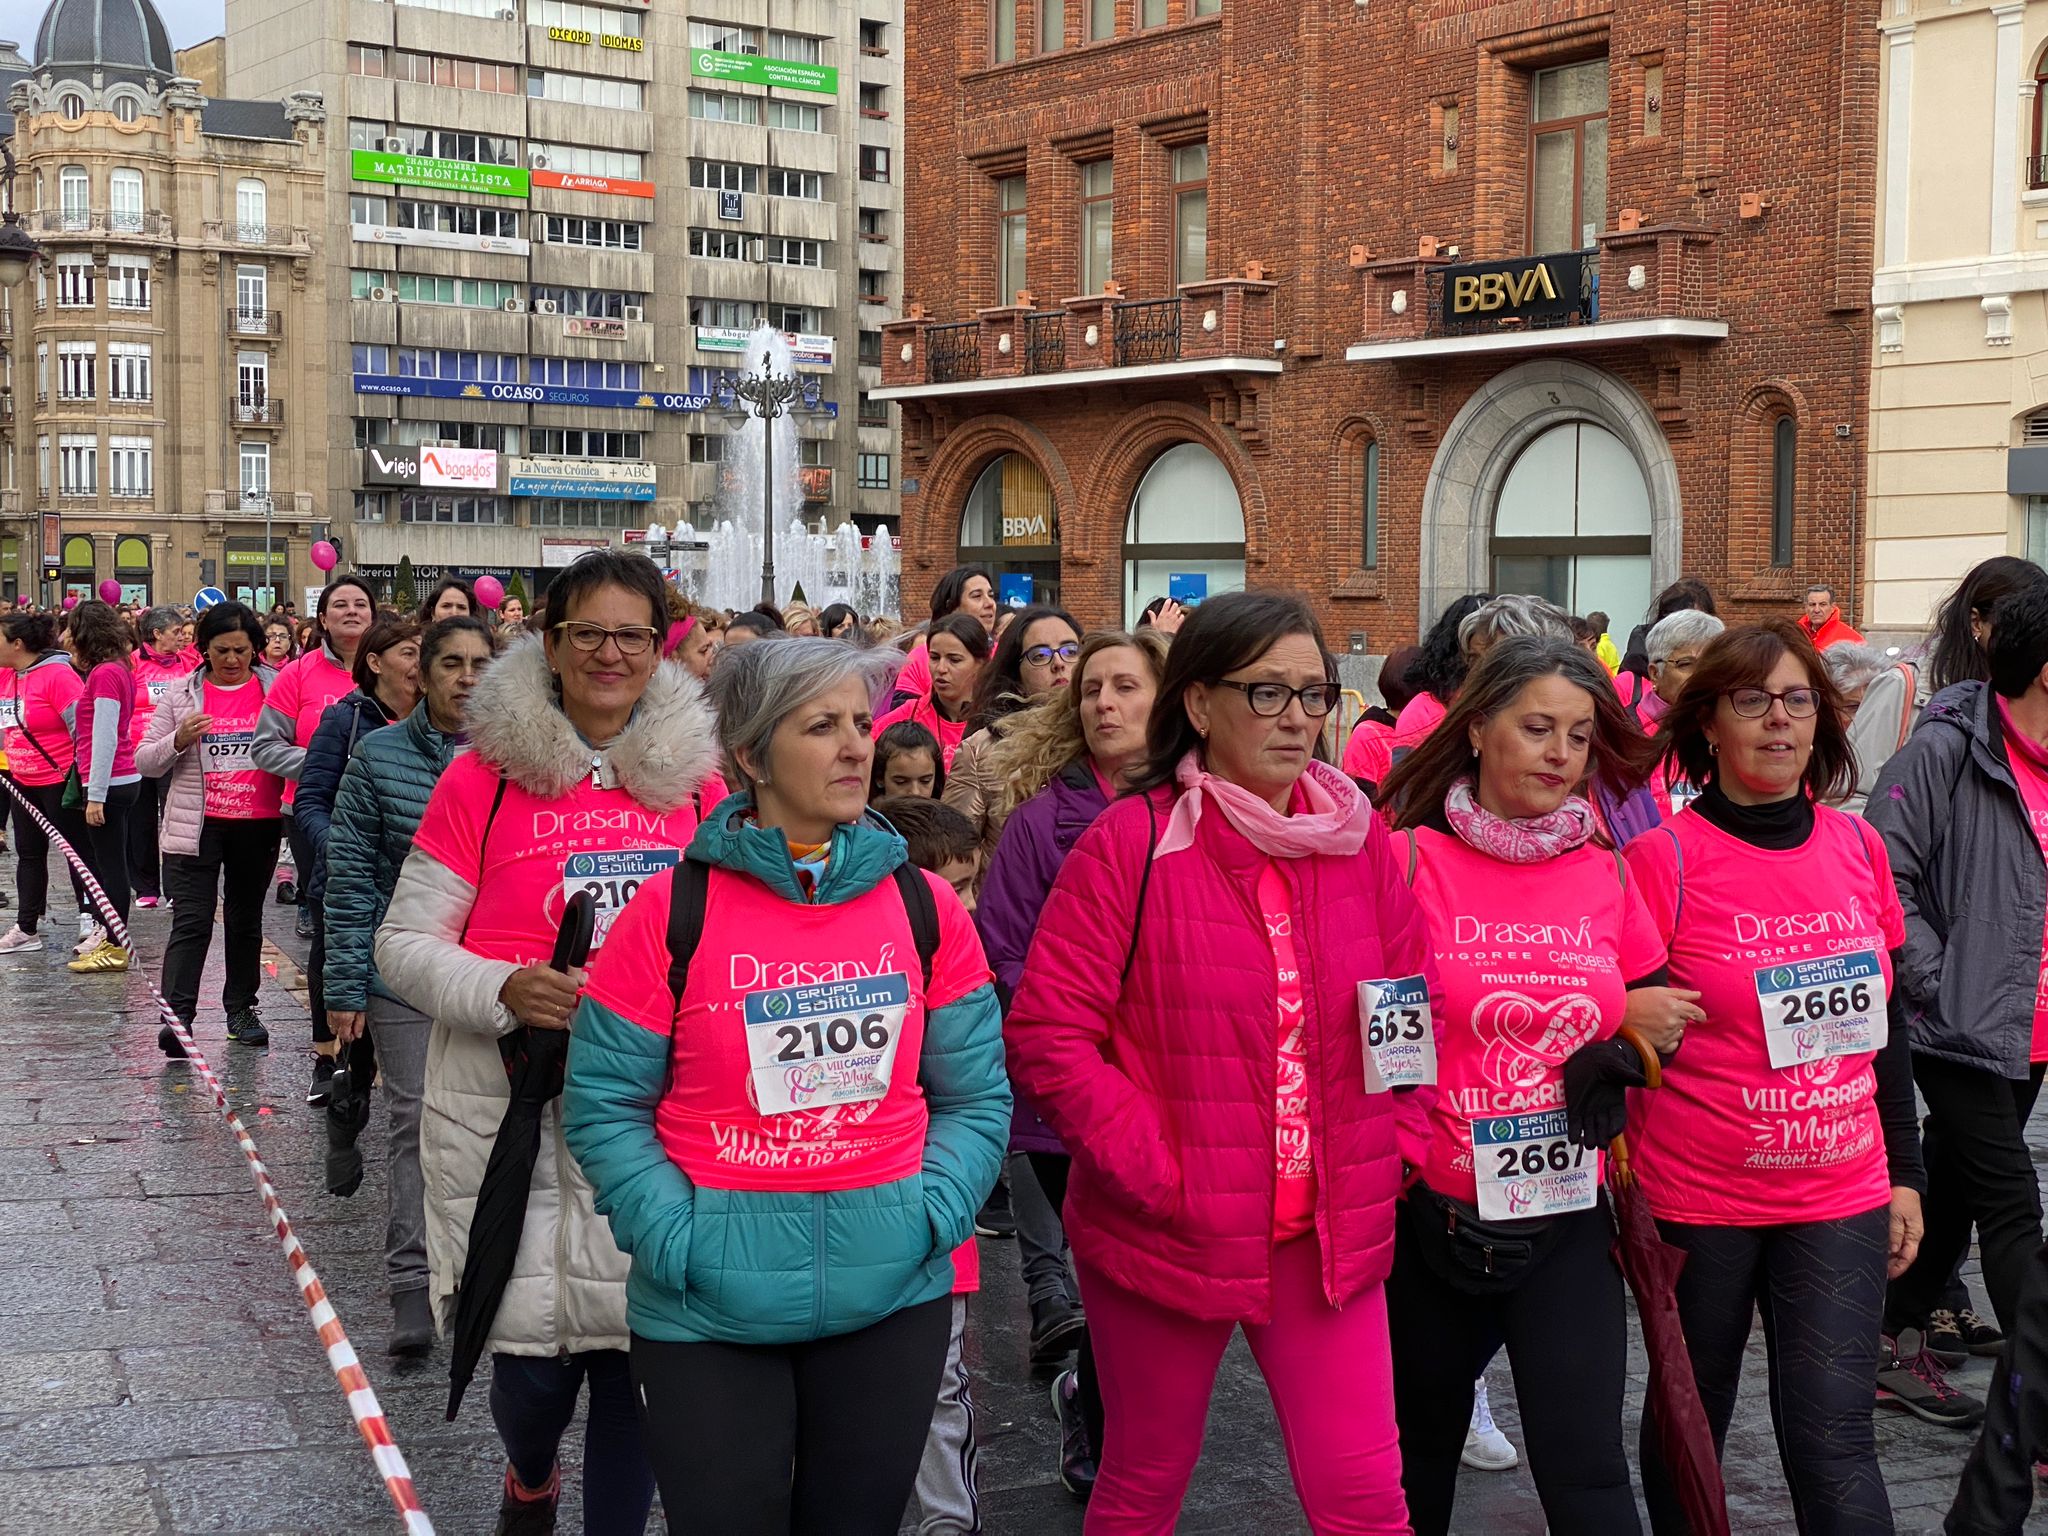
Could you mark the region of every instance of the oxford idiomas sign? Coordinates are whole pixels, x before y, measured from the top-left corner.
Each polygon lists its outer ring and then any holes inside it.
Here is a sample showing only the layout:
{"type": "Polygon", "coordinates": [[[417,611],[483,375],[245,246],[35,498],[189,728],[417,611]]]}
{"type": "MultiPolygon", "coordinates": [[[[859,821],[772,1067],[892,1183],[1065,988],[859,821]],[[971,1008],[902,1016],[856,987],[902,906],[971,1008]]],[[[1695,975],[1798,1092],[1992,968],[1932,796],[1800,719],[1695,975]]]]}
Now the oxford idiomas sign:
{"type": "Polygon", "coordinates": [[[837,69],[831,66],[780,60],[708,49],[696,49],[692,51],[691,74],[701,79],[763,85],[836,96],[838,90],[837,69]]]}

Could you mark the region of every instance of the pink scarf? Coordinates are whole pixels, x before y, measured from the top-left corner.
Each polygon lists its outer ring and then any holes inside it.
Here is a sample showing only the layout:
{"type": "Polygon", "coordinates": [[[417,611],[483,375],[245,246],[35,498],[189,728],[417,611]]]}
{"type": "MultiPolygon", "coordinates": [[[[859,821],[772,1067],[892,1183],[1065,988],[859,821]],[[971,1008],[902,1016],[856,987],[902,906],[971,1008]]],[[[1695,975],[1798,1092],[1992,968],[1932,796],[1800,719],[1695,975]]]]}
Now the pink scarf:
{"type": "Polygon", "coordinates": [[[1503,818],[1483,808],[1477,801],[1474,781],[1470,776],[1459,779],[1446,794],[1444,808],[1448,821],[1460,839],[1475,850],[1510,864],[1537,864],[1580,847],[1590,839],[1597,825],[1593,807],[1583,798],[1571,795],[1557,810],[1540,817],[1517,819],[1503,818]]]}
{"type": "Polygon", "coordinates": [[[1228,822],[1256,848],[1271,857],[1296,858],[1319,854],[1354,856],[1364,845],[1372,821],[1372,805],[1354,783],[1334,768],[1318,761],[1310,761],[1294,792],[1302,809],[1284,816],[1254,792],[1206,772],[1197,751],[1190,750],[1179,762],[1174,777],[1182,789],[1154,857],[1162,857],[1192,846],[1205,803],[1211,801],[1228,822]]]}

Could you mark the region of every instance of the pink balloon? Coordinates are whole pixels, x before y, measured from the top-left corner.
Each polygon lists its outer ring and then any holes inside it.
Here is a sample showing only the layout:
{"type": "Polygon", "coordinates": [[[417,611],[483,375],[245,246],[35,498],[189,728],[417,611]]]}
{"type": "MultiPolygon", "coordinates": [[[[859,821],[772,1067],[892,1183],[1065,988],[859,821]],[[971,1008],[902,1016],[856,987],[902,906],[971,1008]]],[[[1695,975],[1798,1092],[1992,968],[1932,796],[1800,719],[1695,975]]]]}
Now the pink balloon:
{"type": "Polygon", "coordinates": [[[98,588],[98,594],[101,600],[109,605],[118,605],[122,596],[121,584],[112,577],[101,582],[98,588]]]}
{"type": "Polygon", "coordinates": [[[324,540],[314,542],[310,550],[310,557],[314,565],[322,572],[330,571],[339,562],[339,553],[331,542],[324,540]]]}
{"type": "Polygon", "coordinates": [[[478,603],[484,608],[495,610],[500,607],[505,597],[505,588],[499,579],[489,575],[483,575],[474,582],[473,590],[478,603]]]}
{"type": "Polygon", "coordinates": [[[76,594],[68,594],[62,601],[62,609],[67,612],[72,610],[76,607],[80,600],[76,594]]]}

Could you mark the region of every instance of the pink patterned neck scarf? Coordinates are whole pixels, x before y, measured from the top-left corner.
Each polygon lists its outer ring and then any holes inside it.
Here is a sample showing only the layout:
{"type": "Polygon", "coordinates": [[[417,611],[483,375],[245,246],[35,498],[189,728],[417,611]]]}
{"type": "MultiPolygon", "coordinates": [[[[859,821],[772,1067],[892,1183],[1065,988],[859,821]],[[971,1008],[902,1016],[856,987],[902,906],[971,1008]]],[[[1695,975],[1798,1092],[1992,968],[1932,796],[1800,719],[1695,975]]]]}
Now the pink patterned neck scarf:
{"type": "Polygon", "coordinates": [[[1483,808],[1477,801],[1473,777],[1459,778],[1446,795],[1444,805],[1447,820],[1460,839],[1475,850],[1501,861],[1516,864],[1537,864],[1584,845],[1591,838],[1596,827],[1595,812],[1584,798],[1571,795],[1558,809],[1543,816],[1523,819],[1506,819],[1483,808]]]}
{"type": "Polygon", "coordinates": [[[1374,812],[1368,800],[1352,781],[1327,764],[1311,760],[1295,788],[1291,814],[1283,815],[1253,791],[1207,773],[1198,751],[1190,750],[1177,765],[1175,779],[1181,790],[1154,857],[1161,857],[1191,846],[1206,802],[1213,805],[1248,842],[1270,857],[1294,858],[1320,854],[1350,857],[1364,846],[1374,812]]]}

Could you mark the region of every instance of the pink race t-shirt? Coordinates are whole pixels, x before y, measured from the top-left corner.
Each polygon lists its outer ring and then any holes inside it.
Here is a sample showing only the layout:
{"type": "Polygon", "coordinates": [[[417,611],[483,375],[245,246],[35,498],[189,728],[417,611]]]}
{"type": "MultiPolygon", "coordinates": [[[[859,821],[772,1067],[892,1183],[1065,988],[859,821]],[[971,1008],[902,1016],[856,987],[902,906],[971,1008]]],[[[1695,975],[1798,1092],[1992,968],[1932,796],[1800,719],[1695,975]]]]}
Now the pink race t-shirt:
{"type": "Polygon", "coordinates": [[[1624,1018],[1627,984],[1658,971],[1667,957],[1635,880],[1627,877],[1612,850],[1589,844],[1536,864],[1512,864],[1479,852],[1454,836],[1419,828],[1414,892],[1427,918],[1445,1005],[1425,1181],[1433,1190],[1469,1202],[1477,1200],[1472,1122],[1492,1117],[1559,1108],[1565,1105],[1562,1062],[1583,1045],[1614,1036],[1624,1018]]]}
{"type": "Polygon", "coordinates": [[[1278,1014],[1276,1065],[1276,1193],[1273,1237],[1276,1244],[1305,1234],[1313,1227],[1316,1189],[1311,1149],[1305,1030],[1305,1002],[1294,938],[1292,891],[1275,863],[1269,860],[1261,874],[1257,892],[1276,967],[1278,1014]]]}
{"type": "Polygon", "coordinates": [[[1766,1040],[1758,977],[1800,962],[1873,951],[1888,993],[1893,982],[1888,952],[1904,942],[1903,918],[1882,839],[1857,818],[1817,805],[1813,832],[1799,849],[1760,849],[1719,829],[1691,808],[1631,842],[1625,854],[1670,951],[1670,985],[1698,990],[1705,1020],[1691,1025],[1659,1088],[1631,1094],[1630,1137],[1635,1172],[1655,1214],[1664,1220],[1705,1225],[1758,1225],[1835,1220],[1886,1204],[1890,1183],[1875,1092],[1874,1052],[1824,1056],[1801,1065],[1773,1068],[1766,1040]]]}
{"type": "Polygon", "coordinates": [[[585,990],[588,999],[672,1042],[669,1087],[654,1116],[657,1133],[675,1164],[696,1184],[736,1191],[824,1191],[868,1188],[908,1177],[922,1166],[929,1114],[917,1073],[928,1012],[951,1004],[991,979],[973,923],[950,887],[926,871],[939,919],[939,941],[927,990],[902,895],[891,878],[847,902],[821,905],[789,901],[746,875],[714,868],[708,889],[705,924],[679,1011],[669,993],[667,932],[673,877],[660,878],[622,914],[585,990]],[[787,1108],[764,1114],[762,1080],[792,1100],[787,1108]],[[887,1088],[875,1097],[859,1097],[875,1081],[880,1057],[887,1057],[887,1088]],[[825,1102],[847,1083],[853,1083],[845,1102],[825,1102]]]}
{"type": "Polygon", "coordinates": [[[1397,716],[1391,748],[1392,753],[1404,753],[1424,740],[1448,715],[1447,707],[1427,690],[1416,694],[1397,716]]]}
{"type": "Polygon", "coordinates": [[[139,745],[157,706],[171,689],[195,669],[186,656],[164,657],[144,648],[135,653],[133,665],[136,684],[135,701],[131,727],[131,744],[139,745]]]}
{"type": "Polygon", "coordinates": [[[966,733],[967,721],[947,721],[940,715],[927,694],[875,718],[872,725],[872,734],[877,740],[891,725],[906,721],[914,722],[930,730],[940,743],[945,765],[949,770],[966,733]]]}
{"type": "Polygon", "coordinates": [[[549,962],[570,895],[588,890],[596,904],[597,928],[591,952],[602,949],[613,921],[645,883],[677,864],[699,821],[690,801],[667,813],[645,809],[623,788],[602,788],[586,777],[563,798],[544,799],[507,780],[494,818],[491,811],[501,781],[497,772],[472,753],[457,757],[438,781],[414,840],[415,846],[472,884],[477,892],[462,943],[472,953],[521,965],[549,962]]]}
{"type": "Polygon", "coordinates": [[[266,702],[260,682],[253,676],[240,685],[225,689],[209,679],[203,682],[202,710],[212,718],[205,734],[189,749],[199,753],[204,779],[204,815],[209,818],[228,820],[253,820],[279,817],[285,784],[276,776],[254,767],[253,746],[257,721],[266,702]]]}
{"type": "MultiPolygon", "coordinates": [[[[2044,859],[2048,861],[2048,755],[2014,728],[2006,701],[2000,697],[1997,702],[2009,760],[2031,829],[2042,850],[2044,859]]],[[[2043,955],[2038,978],[2029,1062],[2048,1062],[2048,925],[2044,925],[2043,955]]]]}
{"type": "Polygon", "coordinates": [[[1342,764],[1343,773],[1376,785],[1383,781],[1391,769],[1396,728],[1375,720],[1361,720],[1354,729],[1347,743],[1342,764]]]}
{"type": "Polygon", "coordinates": [[[0,709],[6,720],[6,748],[11,774],[25,786],[46,786],[61,783],[74,762],[75,751],[71,731],[64,714],[82,697],[84,682],[66,657],[39,661],[24,672],[8,672],[11,690],[0,709]]]}
{"type": "Polygon", "coordinates": [[[126,782],[137,776],[132,735],[132,713],[135,707],[137,686],[130,666],[121,662],[108,662],[95,666],[85,679],[85,687],[74,711],[74,737],[77,769],[82,781],[89,785],[94,771],[93,742],[95,717],[100,700],[111,702],[119,722],[111,760],[107,770],[110,782],[126,782]]]}
{"type": "MultiPolygon", "coordinates": [[[[331,657],[323,644],[282,667],[268,695],[268,706],[294,721],[294,744],[302,749],[309,744],[327,707],[352,691],[355,685],[352,673],[331,657]]],[[[288,809],[296,799],[297,779],[285,781],[283,803],[288,809]]]]}

